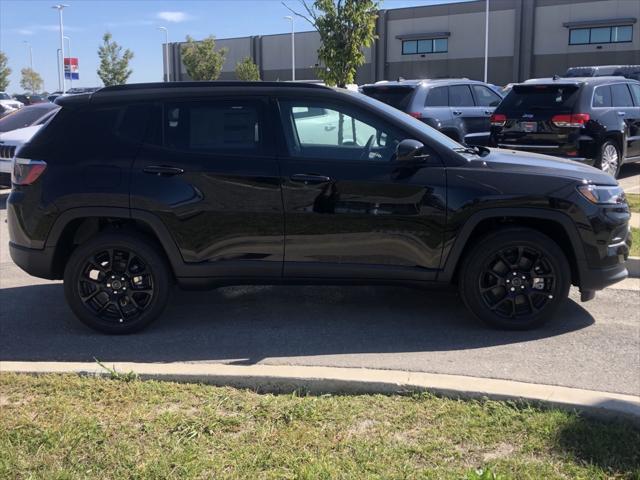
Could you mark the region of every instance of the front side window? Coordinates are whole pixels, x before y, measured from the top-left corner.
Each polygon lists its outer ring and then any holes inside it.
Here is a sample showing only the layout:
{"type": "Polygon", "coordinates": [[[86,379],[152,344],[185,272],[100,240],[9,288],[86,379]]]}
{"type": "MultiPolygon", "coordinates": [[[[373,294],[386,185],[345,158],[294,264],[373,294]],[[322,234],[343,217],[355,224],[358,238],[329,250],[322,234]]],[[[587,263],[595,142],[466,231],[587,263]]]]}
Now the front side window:
{"type": "Polygon", "coordinates": [[[286,134],[290,155],[307,159],[327,159],[353,161],[375,161],[386,162],[391,161],[397,145],[404,137],[396,128],[379,119],[359,111],[347,105],[301,100],[285,100],[280,102],[281,115],[286,134]],[[309,111],[323,112],[322,114],[310,116],[309,111]]]}
{"type": "Polygon", "coordinates": [[[501,100],[500,96],[498,95],[489,88],[482,85],[472,85],[472,87],[476,100],[478,106],[492,107],[498,106],[501,100]]]}
{"type": "Polygon", "coordinates": [[[612,26],[602,27],[582,28],[570,29],[569,34],[569,44],[573,45],[589,44],[618,43],[631,42],[633,35],[633,28],[630,24],[624,26],[612,26]]]}
{"type": "Polygon", "coordinates": [[[632,99],[631,94],[626,84],[616,84],[611,86],[613,107],[633,107],[633,103],[632,99]]]}
{"type": "Polygon", "coordinates": [[[448,51],[448,38],[436,38],[434,39],[406,40],[402,42],[402,55],[437,53],[444,53],[448,51]]]}
{"type": "Polygon", "coordinates": [[[467,85],[455,85],[449,87],[449,103],[451,107],[474,107],[474,101],[472,96],[471,91],[467,85]]]}
{"type": "Polygon", "coordinates": [[[592,104],[593,107],[612,107],[611,90],[607,84],[606,86],[602,86],[598,87],[594,90],[594,94],[592,104]]]}
{"type": "Polygon", "coordinates": [[[167,147],[175,149],[206,153],[232,153],[253,152],[259,150],[262,138],[259,119],[259,107],[256,103],[244,101],[237,102],[227,101],[207,101],[203,102],[174,103],[165,105],[164,120],[165,143],[167,147]]]}

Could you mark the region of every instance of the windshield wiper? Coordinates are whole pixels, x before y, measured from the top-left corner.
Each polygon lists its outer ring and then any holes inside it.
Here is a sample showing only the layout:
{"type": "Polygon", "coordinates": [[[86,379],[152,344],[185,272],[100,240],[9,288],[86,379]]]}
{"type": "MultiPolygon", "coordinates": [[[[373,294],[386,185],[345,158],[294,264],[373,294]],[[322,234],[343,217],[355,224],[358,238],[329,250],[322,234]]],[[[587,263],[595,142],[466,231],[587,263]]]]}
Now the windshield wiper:
{"type": "Polygon", "coordinates": [[[489,148],[482,146],[469,146],[465,147],[457,147],[452,150],[460,153],[465,153],[474,154],[483,157],[489,154],[490,152],[489,148]]]}

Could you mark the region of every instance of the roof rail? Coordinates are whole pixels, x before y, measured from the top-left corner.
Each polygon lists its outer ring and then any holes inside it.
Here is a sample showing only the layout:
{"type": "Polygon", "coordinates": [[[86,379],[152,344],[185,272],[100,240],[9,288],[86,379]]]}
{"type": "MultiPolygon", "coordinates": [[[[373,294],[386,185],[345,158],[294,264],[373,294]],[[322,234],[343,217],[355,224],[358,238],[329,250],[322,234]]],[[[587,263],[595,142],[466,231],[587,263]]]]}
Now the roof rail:
{"type": "Polygon", "coordinates": [[[96,93],[152,89],[193,88],[243,86],[250,87],[262,86],[263,87],[285,87],[321,89],[329,89],[329,87],[312,83],[308,83],[284,81],[223,81],[189,81],[165,82],[135,83],[105,87],[99,90],[96,93]]]}

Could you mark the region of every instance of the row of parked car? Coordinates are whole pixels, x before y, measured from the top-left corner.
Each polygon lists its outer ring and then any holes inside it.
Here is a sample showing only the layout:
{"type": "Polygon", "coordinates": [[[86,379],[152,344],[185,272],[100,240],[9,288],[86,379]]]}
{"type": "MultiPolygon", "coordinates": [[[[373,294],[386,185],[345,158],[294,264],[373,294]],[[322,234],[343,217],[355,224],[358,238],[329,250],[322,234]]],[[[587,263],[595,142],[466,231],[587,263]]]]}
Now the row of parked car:
{"type": "Polygon", "coordinates": [[[640,83],[632,77],[640,77],[640,66],[610,66],[606,67],[578,67],[569,69],[564,76],[529,80],[520,84],[512,84],[502,91],[488,84],[463,78],[453,79],[383,81],[360,87],[362,93],[402,110],[459,142],[469,145],[481,145],[528,151],[561,157],[589,164],[617,177],[623,164],[640,160],[640,83]]]}

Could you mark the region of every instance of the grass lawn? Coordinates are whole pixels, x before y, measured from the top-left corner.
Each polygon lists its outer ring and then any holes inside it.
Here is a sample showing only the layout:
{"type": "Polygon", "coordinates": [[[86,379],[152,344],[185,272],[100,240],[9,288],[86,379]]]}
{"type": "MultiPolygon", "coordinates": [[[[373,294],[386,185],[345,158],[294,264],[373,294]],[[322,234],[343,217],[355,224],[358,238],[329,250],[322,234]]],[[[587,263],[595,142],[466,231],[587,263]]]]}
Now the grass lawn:
{"type": "Polygon", "coordinates": [[[640,228],[633,228],[633,226],[631,230],[632,240],[632,245],[630,251],[630,255],[633,256],[640,256],[640,228]]]}
{"type": "Polygon", "coordinates": [[[120,379],[102,379],[66,375],[37,377],[0,373],[0,479],[72,479],[177,478],[302,479],[407,478],[466,479],[640,478],[640,429],[622,421],[609,423],[586,419],[576,414],[505,402],[448,400],[425,394],[401,396],[366,395],[358,396],[318,396],[261,394],[231,388],[120,379]],[[484,476],[475,472],[484,468],[484,476]]]}
{"type": "Polygon", "coordinates": [[[640,194],[626,194],[627,201],[632,212],[640,213],[640,194]]]}

